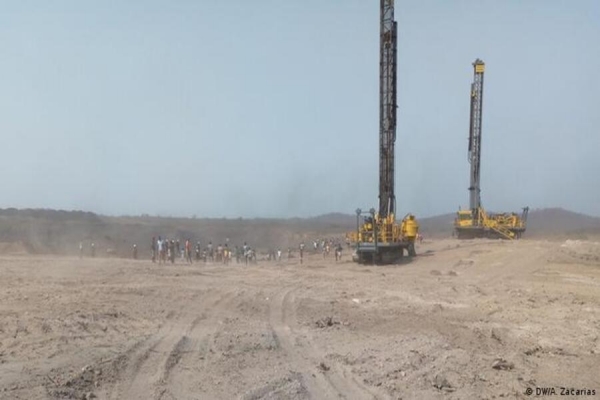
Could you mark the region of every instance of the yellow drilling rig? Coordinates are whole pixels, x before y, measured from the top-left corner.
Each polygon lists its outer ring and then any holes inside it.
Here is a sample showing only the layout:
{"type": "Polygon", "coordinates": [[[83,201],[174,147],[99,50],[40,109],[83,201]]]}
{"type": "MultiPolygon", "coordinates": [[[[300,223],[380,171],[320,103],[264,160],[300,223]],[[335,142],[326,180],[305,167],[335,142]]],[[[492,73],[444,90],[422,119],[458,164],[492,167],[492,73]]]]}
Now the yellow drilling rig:
{"type": "Polygon", "coordinates": [[[481,204],[480,187],[481,149],[483,90],[485,63],[478,58],[473,64],[474,70],[474,78],[471,88],[470,123],[468,151],[468,157],[470,165],[470,201],[468,210],[459,210],[454,223],[455,234],[460,238],[476,238],[485,237],[511,239],[518,239],[525,232],[529,207],[523,208],[521,215],[514,213],[499,213],[495,214],[487,213],[481,204]]]}
{"type": "Polygon", "coordinates": [[[379,210],[371,209],[367,212],[356,209],[357,230],[347,235],[348,240],[352,242],[355,249],[354,259],[361,264],[388,264],[398,262],[404,255],[405,250],[409,256],[416,256],[414,244],[418,233],[418,223],[415,217],[410,214],[406,215],[402,221],[397,222],[395,216],[396,202],[394,190],[394,147],[396,136],[397,96],[397,23],[394,18],[394,0],[380,0],[380,107],[379,120],[380,124],[379,137],[379,210]]]}

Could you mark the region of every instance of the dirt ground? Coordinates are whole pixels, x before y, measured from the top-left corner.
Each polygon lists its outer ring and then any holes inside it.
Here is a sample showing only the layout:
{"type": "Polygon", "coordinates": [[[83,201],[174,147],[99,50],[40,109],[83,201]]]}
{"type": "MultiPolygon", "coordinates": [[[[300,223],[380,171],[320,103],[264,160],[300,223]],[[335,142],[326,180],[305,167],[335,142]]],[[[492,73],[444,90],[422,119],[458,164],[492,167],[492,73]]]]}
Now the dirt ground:
{"type": "Polygon", "coordinates": [[[523,240],[518,242],[442,240],[418,245],[419,258],[400,266],[360,266],[349,261],[348,251],[340,263],[313,254],[300,266],[298,258],[281,262],[259,262],[258,266],[186,264],[160,265],[143,260],[52,258],[21,255],[0,257],[0,399],[309,399],[461,399],[528,398],[526,390],[544,387],[590,389],[600,395],[600,243],[571,241],[559,243],[523,240]]]}

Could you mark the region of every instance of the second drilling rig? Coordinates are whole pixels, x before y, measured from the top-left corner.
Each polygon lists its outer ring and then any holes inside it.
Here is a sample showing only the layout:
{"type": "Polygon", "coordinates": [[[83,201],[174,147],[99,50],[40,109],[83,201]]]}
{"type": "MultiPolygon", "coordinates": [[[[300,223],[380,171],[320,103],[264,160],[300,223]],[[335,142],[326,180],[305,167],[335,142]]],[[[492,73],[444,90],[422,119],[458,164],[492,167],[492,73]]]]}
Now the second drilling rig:
{"type": "Polygon", "coordinates": [[[355,258],[359,263],[387,264],[396,262],[403,257],[405,250],[409,256],[415,256],[415,242],[418,232],[418,223],[413,215],[407,214],[401,222],[395,220],[396,202],[394,189],[395,185],[395,153],[397,102],[397,23],[394,18],[394,0],[380,0],[380,70],[379,149],[379,210],[373,208],[366,212],[356,209],[357,231],[349,235],[356,249],[355,258]]]}
{"type": "Polygon", "coordinates": [[[468,149],[468,157],[470,165],[470,198],[468,210],[459,210],[454,223],[455,232],[459,239],[485,237],[509,239],[520,238],[525,231],[528,212],[528,207],[523,208],[521,216],[515,213],[504,213],[488,214],[482,206],[480,192],[481,147],[482,127],[483,85],[484,81],[485,63],[478,58],[473,64],[474,76],[471,88],[470,121],[468,149]]]}

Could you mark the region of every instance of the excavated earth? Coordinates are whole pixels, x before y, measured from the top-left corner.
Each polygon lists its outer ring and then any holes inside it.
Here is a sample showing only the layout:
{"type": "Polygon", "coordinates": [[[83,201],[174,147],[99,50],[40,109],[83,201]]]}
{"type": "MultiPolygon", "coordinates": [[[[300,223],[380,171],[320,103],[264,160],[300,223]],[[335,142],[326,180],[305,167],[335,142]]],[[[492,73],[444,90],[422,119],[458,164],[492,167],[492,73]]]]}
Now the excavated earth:
{"type": "Polygon", "coordinates": [[[0,399],[416,399],[465,399],[528,398],[526,390],[548,387],[600,391],[600,244],[587,241],[546,242],[542,241],[441,240],[418,245],[419,257],[397,266],[361,266],[351,262],[347,251],[342,262],[312,254],[301,266],[298,259],[252,265],[183,264],[161,265],[142,260],[72,258],[17,255],[0,257],[0,399]]]}

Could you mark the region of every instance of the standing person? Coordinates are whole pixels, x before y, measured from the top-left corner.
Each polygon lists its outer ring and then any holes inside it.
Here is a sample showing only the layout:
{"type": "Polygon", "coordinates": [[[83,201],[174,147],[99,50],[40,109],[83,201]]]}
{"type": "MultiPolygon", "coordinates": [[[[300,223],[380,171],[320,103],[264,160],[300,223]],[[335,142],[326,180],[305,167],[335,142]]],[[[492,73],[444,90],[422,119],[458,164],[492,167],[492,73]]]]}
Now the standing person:
{"type": "Polygon", "coordinates": [[[82,259],[83,257],[83,244],[81,241],[79,244],[79,258],[82,259]]]}
{"type": "Polygon", "coordinates": [[[179,239],[177,239],[176,242],[176,253],[181,259],[185,258],[183,256],[183,253],[181,251],[181,247],[179,239]]]}
{"type": "Polygon", "coordinates": [[[167,239],[163,239],[162,241],[161,252],[161,257],[163,264],[166,264],[167,260],[168,246],[168,241],[167,239]]]}
{"type": "Polygon", "coordinates": [[[277,261],[280,262],[281,260],[281,253],[282,255],[281,249],[278,248],[277,253],[277,261]]]}
{"type": "Polygon", "coordinates": [[[187,258],[188,263],[192,264],[192,244],[190,239],[188,238],[185,245],[185,250],[187,258]]]}
{"type": "Polygon", "coordinates": [[[165,239],[163,244],[164,248],[165,259],[165,263],[170,261],[171,257],[171,248],[170,241],[169,239],[165,239]]]}
{"type": "Polygon", "coordinates": [[[217,247],[216,260],[217,263],[222,262],[223,248],[221,244],[220,243],[217,247]]]}
{"type": "Polygon", "coordinates": [[[162,253],[161,255],[162,249],[162,241],[160,236],[159,236],[156,242],[156,253],[157,259],[159,264],[161,264],[161,259],[162,253]]]}
{"type": "Polygon", "coordinates": [[[170,251],[170,255],[171,259],[170,260],[173,265],[175,262],[175,242],[172,238],[171,240],[169,249],[170,251]]]}
{"type": "Polygon", "coordinates": [[[224,264],[227,265],[229,264],[230,256],[230,251],[228,247],[228,246],[227,242],[224,247],[223,253],[224,252],[223,256],[224,264]]]}
{"type": "Polygon", "coordinates": [[[170,260],[171,256],[171,248],[169,239],[165,239],[164,244],[164,249],[166,260],[164,261],[170,260]]]}
{"type": "MultiPolygon", "coordinates": [[[[303,261],[304,244],[303,242],[302,242],[300,245],[299,252],[300,250],[300,262],[302,265],[303,261]]],[[[316,242],[315,243],[316,245],[316,242]]]]}
{"type": "Polygon", "coordinates": [[[208,259],[212,262],[214,261],[214,255],[212,242],[209,242],[207,250],[208,259]]]}
{"type": "Polygon", "coordinates": [[[246,249],[244,253],[246,267],[249,263],[249,261],[251,257],[251,249],[245,245],[246,249]]]}
{"type": "Polygon", "coordinates": [[[95,245],[92,241],[91,246],[91,257],[94,258],[95,256],[95,245]]]}
{"type": "Polygon", "coordinates": [[[137,250],[137,246],[135,243],[133,246],[133,259],[136,260],[137,260],[137,256],[138,254],[137,250]]]}
{"type": "Polygon", "coordinates": [[[156,239],[153,235],[152,240],[151,246],[152,254],[152,262],[154,263],[156,262],[156,258],[157,246],[156,239]]]}
{"type": "Polygon", "coordinates": [[[195,248],[195,251],[196,261],[200,261],[201,255],[201,251],[200,242],[197,242],[197,244],[195,248]]]}

